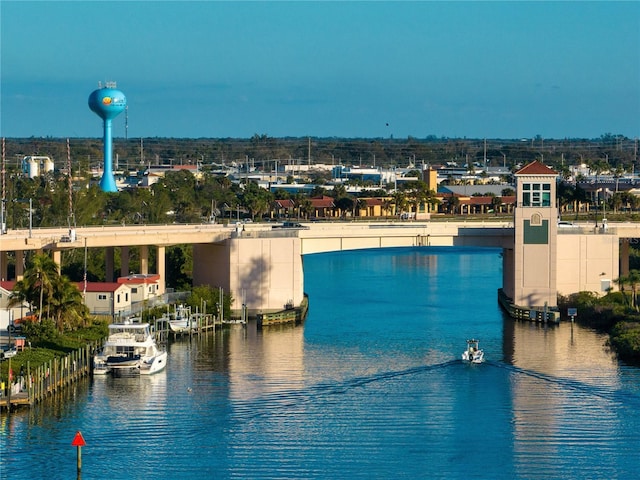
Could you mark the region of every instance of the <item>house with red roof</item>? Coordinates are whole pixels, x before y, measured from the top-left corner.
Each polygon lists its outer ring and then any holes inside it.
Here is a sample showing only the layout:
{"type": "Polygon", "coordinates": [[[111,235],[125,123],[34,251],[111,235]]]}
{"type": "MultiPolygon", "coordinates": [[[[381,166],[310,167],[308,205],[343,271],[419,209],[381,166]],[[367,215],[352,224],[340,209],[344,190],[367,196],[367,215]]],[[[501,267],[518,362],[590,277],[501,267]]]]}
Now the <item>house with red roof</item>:
{"type": "Polygon", "coordinates": [[[134,303],[147,301],[164,293],[160,291],[160,274],[132,274],[127,276],[117,278],[117,284],[127,285],[130,289],[131,293],[131,302],[134,303]]]}
{"type": "Polygon", "coordinates": [[[275,200],[272,204],[272,215],[276,218],[290,218],[295,215],[296,203],[291,199],[281,199],[279,200],[275,200]]]}
{"type": "Polygon", "coordinates": [[[333,198],[328,196],[319,196],[310,198],[313,209],[312,217],[321,218],[330,218],[336,216],[336,207],[333,198]]]}
{"type": "Polygon", "coordinates": [[[0,330],[6,330],[11,321],[18,319],[30,313],[30,308],[29,304],[25,302],[21,304],[11,307],[8,306],[11,293],[17,281],[0,281],[0,330]]]}
{"type": "Polygon", "coordinates": [[[75,282],[75,284],[83,295],[85,304],[88,308],[90,313],[96,315],[103,315],[112,317],[127,313],[131,311],[132,301],[131,289],[129,285],[115,282],[75,282]]]}

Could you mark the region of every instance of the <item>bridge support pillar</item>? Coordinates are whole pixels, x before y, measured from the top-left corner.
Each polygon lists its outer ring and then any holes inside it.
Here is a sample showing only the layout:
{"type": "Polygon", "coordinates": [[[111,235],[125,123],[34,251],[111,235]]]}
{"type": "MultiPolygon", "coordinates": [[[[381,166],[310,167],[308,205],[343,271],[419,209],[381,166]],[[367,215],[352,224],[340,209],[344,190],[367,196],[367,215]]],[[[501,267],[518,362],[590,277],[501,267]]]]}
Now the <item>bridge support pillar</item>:
{"type": "Polygon", "coordinates": [[[105,252],[105,282],[114,282],[114,247],[106,247],[105,252]]]}
{"type": "Polygon", "coordinates": [[[193,257],[198,259],[193,266],[193,285],[208,285],[212,287],[222,287],[225,293],[231,292],[233,299],[232,309],[239,312],[242,307],[243,299],[251,315],[264,312],[283,310],[288,302],[299,306],[304,298],[303,286],[304,282],[300,239],[296,237],[274,238],[238,238],[227,239],[224,243],[210,244],[195,244],[193,257]]]}
{"type": "Polygon", "coordinates": [[[166,290],[166,276],[165,253],[166,250],[164,246],[160,246],[157,248],[156,273],[160,276],[158,284],[159,290],[158,294],[163,295],[166,290]]]}
{"type": "Polygon", "coordinates": [[[129,267],[129,246],[121,246],[120,249],[120,276],[125,277],[130,274],[129,267]]]}
{"type": "Polygon", "coordinates": [[[1,252],[0,253],[0,279],[4,281],[4,280],[8,280],[8,257],[7,252],[3,251],[1,252]]]}
{"type": "Polygon", "coordinates": [[[15,267],[15,276],[17,281],[23,280],[24,276],[24,250],[17,250],[15,253],[16,262],[15,267]]]}
{"type": "Polygon", "coordinates": [[[61,259],[62,255],[60,250],[54,250],[52,253],[52,258],[55,263],[57,268],[58,274],[61,274],[62,269],[61,266],[61,259]]]}
{"type": "Polygon", "coordinates": [[[148,260],[149,252],[148,247],[147,245],[143,245],[141,246],[140,247],[140,273],[143,274],[148,274],[148,260]]]}

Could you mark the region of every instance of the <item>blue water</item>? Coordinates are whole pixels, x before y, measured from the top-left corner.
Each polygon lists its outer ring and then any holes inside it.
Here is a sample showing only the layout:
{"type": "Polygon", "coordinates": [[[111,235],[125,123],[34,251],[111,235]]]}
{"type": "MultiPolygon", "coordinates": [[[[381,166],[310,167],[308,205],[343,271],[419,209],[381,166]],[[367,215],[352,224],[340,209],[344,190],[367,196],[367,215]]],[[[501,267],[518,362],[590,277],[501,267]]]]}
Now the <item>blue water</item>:
{"type": "Polygon", "coordinates": [[[0,418],[0,479],[68,479],[76,477],[76,449],[70,445],[78,429],[84,436],[82,479],[124,478],[243,479],[427,478],[544,479],[557,478],[634,479],[640,466],[640,370],[620,364],[607,348],[605,336],[569,323],[550,328],[506,319],[497,305],[496,294],[502,278],[500,251],[486,249],[418,248],[390,249],[312,255],[304,257],[305,289],[310,298],[310,314],[303,325],[263,328],[235,326],[215,334],[171,343],[167,372],[144,378],[100,378],[80,384],[65,395],[32,409],[0,418]],[[488,362],[481,365],[464,365],[459,359],[468,337],[479,337],[488,362]]]}

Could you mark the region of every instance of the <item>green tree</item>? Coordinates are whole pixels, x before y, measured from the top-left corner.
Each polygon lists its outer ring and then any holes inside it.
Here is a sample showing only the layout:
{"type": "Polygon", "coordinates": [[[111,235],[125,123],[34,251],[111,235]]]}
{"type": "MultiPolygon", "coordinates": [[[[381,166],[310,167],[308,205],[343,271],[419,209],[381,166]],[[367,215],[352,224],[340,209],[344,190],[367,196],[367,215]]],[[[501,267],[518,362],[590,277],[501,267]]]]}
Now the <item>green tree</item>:
{"type": "MultiPolygon", "coordinates": [[[[53,295],[53,291],[54,283],[58,280],[59,276],[57,265],[49,255],[42,254],[33,256],[30,267],[25,272],[24,280],[27,287],[27,291],[32,293],[37,292],[39,296],[38,306],[38,321],[42,322],[43,304],[46,297],[48,307],[50,306],[50,302],[53,295]]],[[[32,305],[36,303],[32,297],[29,301],[32,305]]]]}
{"type": "Polygon", "coordinates": [[[625,303],[629,306],[629,301],[625,291],[625,286],[628,282],[628,277],[626,276],[621,276],[616,279],[614,279],[614,283],[618,284],[620,291],[625,299],[625,303]]]}
{"type": "Polygon", "coordinates": [[[23,280],[16,282],[8,303],[12,306],[18,305],[26,301],[32,306],[32,311],[37,304],[38,323],[42,323],[42,318],[46,301],[47,319],[54,319],[57,327],[61,332],[65,327],[75,328],[83,323],[86,318],[86,308],[82,296],[76,286],[66,277],[59,274],[56,263],[47,254],[40,254],[33,257],[25,273],[23,280]]]}
{"type": "Polygon", "coordinates": [[[192,285],[193,265],[193,248],[189,245],[183,245],[185,244],[167,248],[166,253],[166,267],[165,271],[167,282],[166,286],[177,291],[186,291],[190,290],[192,285]]]}
{"type": "Polygon", "coordinates": [[[265,189],[260,187],[255,182],[250,182],[246,184],[242,197],[242,203],[250,212],[251,218],[260,218],[263,214],[267,212],[274,199],[273,194],[265,189]]]}
{"type": "Polygon", "coordinates": [[[297,206],[298,212],[298,218],[301,214],[304,218],[308,219],[313,212],[314,212],[314,208],[312,203],[310,199],[305,196],[301,196],[300,198],[296,198],[295,202],[297,206]]]}
{"type": "Polygon", "coordinates": [[[75,284],[71,282],[66,276],[60,276],[60,278],[55,282],[51,299],[51,311],[54,318],[57,329],[61,332],[67,329],[73,329],[86,326],[86,321],[88,310],[85,304],[82,294],[75,284]]]}
{"type": "Polygon", "coordinates": [[[447,203],[447,205],[449,213],[456,214],[460,206],[460,199],[456,195],[452,195],[448,198],[447,203]]]}
{"type": "Polygon", "coordinates": [[[407,200],[406,193],[400,190],[396,190],[392,196],[395,207],[395,211],[394,213],[396,216],[402,213],[406,209],[407,205],[407,200]]]}
{"type": "Polygon", "coordinates": [[[632,292],[632,307],[638,310],[637,297],[637,290],[640,283],[640,271],[634,269],[629,271],[629,273],[626,278],[626,282],[630,285],[632,292]]]}
{"type": "Polygon", "coordinates": [[[494,211],[494,214],[497,215],[503,203],[501,197],[495,196],[493,196],[491,202],[492,207],[494,211]]]}
{"type": "Polygon", "coordinates": [[[349,196],[343,196],[335,199],[335,206],[339,209],[341,217],[345,217],[348,212],[352,212],[355,204],[355,202],[353,198],[349,196]]]}

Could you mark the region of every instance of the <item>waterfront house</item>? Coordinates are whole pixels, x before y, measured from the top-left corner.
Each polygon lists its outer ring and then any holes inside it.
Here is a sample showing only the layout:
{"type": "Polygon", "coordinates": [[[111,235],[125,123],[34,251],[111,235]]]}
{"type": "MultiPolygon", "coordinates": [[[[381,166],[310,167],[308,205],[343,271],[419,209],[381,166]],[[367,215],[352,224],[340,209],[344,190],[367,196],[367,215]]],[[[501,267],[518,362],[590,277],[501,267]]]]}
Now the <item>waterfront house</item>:
{"type": "Polygon", "coordinates": [[[12,291],[17,281],[0,281],[0,330],[5,330],[11,321],[18,319],[29,313],[30,309],[29,304],[25,302],[9,308],[9,302],[12,291]]]}
{"type": "Polygon", "coordinates": [[[159,274],[131,274],[131,275],[117,278],[117,284],[127,285],[130,289],[131,293],[131,303],[142,302],[152,299],[165,293],[161,291],[159,274]]]}
{"type": "Polygon", "coordinates": [[[88,308],[91,314],[100,315],[106,315],[114,317],[130,311],[132,302],[131,288],[125,284],[114,282],[76,282],[75,284],[83,295],[85,304],[88,308]]]}

